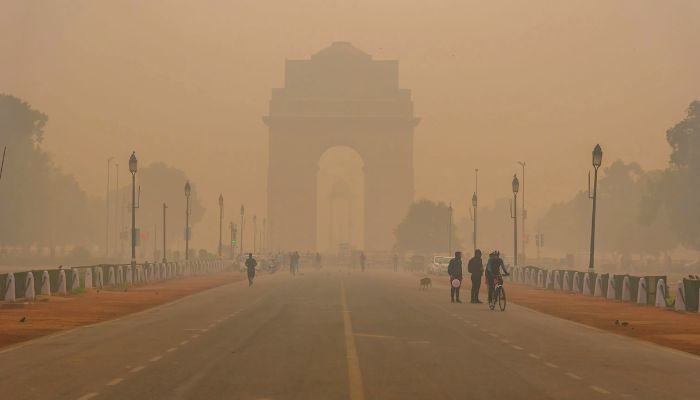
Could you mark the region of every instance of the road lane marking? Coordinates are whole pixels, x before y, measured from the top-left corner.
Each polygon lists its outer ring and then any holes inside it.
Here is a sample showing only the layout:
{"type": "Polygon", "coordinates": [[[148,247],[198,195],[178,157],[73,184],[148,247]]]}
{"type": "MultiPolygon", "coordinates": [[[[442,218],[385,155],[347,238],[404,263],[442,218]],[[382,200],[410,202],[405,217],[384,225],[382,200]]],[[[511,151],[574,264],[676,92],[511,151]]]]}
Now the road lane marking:
{"type": "Polygon", "coordinates": [[[97,396],[100,393],[94,392],[90,392],[92,393],[88,393],[78,398],[78,400],[88,400],[93,398],[97,396]]]}
{"type": "Polygon", "coordinates": [[[512,348],[519,351],[525,350],[521,347],[516,345],[511,345],[512,348]]]}
{"type": "Polygon", "coordinates": [[[426,340],[422,340],[420,341],[409,341],[406,343],[411,344],[430,344],[431,342],[426,340]]]}
{"type": "Polygon", "coordinates": [[[381,335],[371,334],[354,333],[355,336],[360,337],[378,338],[383,339],[396,339],[396,337],[394,336],[381,335]]]}
{"type": "Polygon", "coordinates": [[[182,340],[184,341],[180,342],[179,346],[180,344],[180,346],[185,345],[189,343],[189,340],[182,340]]]}
{"type": "Polygon", "coordinates": [[[348,308],[344,284],[341,280],[341,303],[343,316],[346,351],[346,357],[348,369],[349,389],[350,400],[364,400],[364,391],[363,380],[359,364],[359,360],[352,329],[352,324],[348,308]]]}
{"type": "Polygon", "coordinates": [[[176,350],[178,350],[174,347],[171,348],[166,351],[168,352],[172,352],[176,350]]]}
{"type": "Polygon", "coordinates": [[[544,364],[548,367],[556,369],[560,367],[559,366],[555,364],[548,362],[547,362],[544,364]]]}
{"type": "Polygon", "coordinates": [[[489,335],[494,338],[498,339],[499,337],[498,335],[494,333],[490,333],[489,335]]]}
{"type": "Polygon", "coordinates": [[[534,359],[540,359],[540,356],[537,355],[533,353],[529,353],[528,356],[534,359]]]}
{"type": "Polygon", "coordinates": [[[156,362],[162,358],[162,356],[156,356],[152,358],[148,361],[152,362],[156,362]]]}
{"type": "Polygon", "coordinates": [[[583,378],[575,374],[570,372],[566,372],[565,375],[573,379],[578,380],[582,380],[583,378]]]}
{"type": "Polygon", "coordinates": [[[195,339],[199,337],[200,336],[199,334],[195,334],[191,336],[191,339],[195,339]]]}
{"type": "Polygon", "coordinates": [[[120,383],[125,379],[122,378],[116,378],[107,383],[107,386],[114,386],[120,383]]]}
{"type": "Polygon", "coordinates": [[[509,340],[505,339],[501,339],[501,342],[505,344],[509,344],[510,343],[509,340]]]}
{"type": "Polygon", "coordinates": [[[135,373],[140,371],[144,369],[144,366],[139,366],[134,368],[129,372],[135,373]]]}
{"type": "Polygon", "coordinates": [[[591,389],[601,394],[610,394],[610,392],[606,390],[605,389],[595,385],[591,385],[590,388],[591,389]]]}

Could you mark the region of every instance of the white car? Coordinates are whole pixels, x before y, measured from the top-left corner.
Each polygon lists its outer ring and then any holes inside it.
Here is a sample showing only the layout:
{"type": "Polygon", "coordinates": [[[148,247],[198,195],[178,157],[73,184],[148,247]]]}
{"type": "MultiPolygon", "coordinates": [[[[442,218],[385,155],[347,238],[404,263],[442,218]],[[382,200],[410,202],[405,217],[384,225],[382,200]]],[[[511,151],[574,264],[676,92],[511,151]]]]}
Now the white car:
{"type": "Polygon", "coordinates": [[[429,273],[439,275],[447,275],[447,271],[449,263],[452,258],[447,256],[433,256],[432,262],[429,268],[429,273]]]}

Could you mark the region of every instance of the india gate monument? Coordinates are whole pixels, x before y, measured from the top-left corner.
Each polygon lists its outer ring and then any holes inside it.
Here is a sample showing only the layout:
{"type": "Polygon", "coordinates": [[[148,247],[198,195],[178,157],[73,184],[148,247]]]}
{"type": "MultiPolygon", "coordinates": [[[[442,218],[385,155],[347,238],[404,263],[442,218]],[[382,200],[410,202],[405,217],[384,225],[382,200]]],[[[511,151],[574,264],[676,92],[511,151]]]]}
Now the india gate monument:
{"type": "Polygon", "coordinates": [[[269,114],[263,118],[269,129],[268,207],[269,237],[271,248],[283,250],[314,251],[317,244],[317,176],[320,158],[328,149],[338,146],[346,146],[356,151],[362,159],[364,176],[364,235],[365,251],[389,251],[394,243],[393,230],[405,215],[414,197],[413,150],[414,129],[420,119],[414,116],[410,90],[399,88],[398,60],[377,60],[346,42],[335,42],[307,59],[286,61],[284,88],[273,88],[269,108],[269,114]]]}

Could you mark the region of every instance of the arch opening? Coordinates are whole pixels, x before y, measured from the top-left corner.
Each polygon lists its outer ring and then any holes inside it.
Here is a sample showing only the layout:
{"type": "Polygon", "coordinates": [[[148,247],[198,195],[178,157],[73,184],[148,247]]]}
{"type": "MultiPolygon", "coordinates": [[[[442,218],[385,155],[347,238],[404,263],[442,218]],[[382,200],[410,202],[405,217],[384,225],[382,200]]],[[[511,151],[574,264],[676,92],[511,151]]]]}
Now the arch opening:
{"type": "Polygon", "coordinates": [[[364,248],[365,211],[364,190],[364,163],[360,154],[355,150],[346,146],[338,145],[327,149],[320,157],[318,162],[317,185],[317,227],[316,248],[321,251],[335,254],[347,250],[364,248]]]}

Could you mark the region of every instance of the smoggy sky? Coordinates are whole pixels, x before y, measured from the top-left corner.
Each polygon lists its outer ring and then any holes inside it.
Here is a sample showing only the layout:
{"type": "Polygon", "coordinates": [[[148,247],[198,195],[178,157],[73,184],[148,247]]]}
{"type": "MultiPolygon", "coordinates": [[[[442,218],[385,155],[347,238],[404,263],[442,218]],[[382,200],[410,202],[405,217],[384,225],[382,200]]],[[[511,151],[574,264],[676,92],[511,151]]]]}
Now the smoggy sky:
{"type": "Polygon", "coordinates": [[[664,131],[682,118],[689,102],[700,97],[700,1],[444,1],[393,0],[105,1],[0,1],[0,91],[18,96],[49,115],[45,148],[54,154],[57,165],[76,176],[87,192],[104,194],[106,158],[116,156],[123,166],[120,179],[126,184],[128,155],[135,149],[142,164],[160,160],[186,171],[200,191],[208,211],[202,228],[212,233],[195,235],[195,244],[214,248],[218,225],[217,198],[222,191],[232,218],[243,201],[250,213],[265,214],[267,135],[261,116],[266,115],[271,88],[283,86],[285,59],[307,58],[334,41],[348,41],[378,59],[399,59],[401,87],[411,89],[417,115],[423,117],[415,136],[416,196],[453,202],[462,216],[474,186],[474,168],[479,168],[482,205],[509,194],[512,174],[521,170],[516,161],[527,161],[526,189],[531,228],[550,203],[564,200],[585,188],[591,150],[597,141],[604,147],[604,164],[618,158],[639,162],[644,168],[663,168],[669,153],[664,131]]]}

